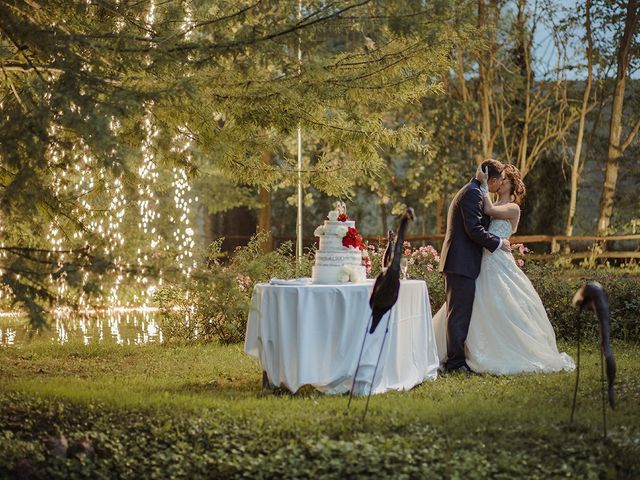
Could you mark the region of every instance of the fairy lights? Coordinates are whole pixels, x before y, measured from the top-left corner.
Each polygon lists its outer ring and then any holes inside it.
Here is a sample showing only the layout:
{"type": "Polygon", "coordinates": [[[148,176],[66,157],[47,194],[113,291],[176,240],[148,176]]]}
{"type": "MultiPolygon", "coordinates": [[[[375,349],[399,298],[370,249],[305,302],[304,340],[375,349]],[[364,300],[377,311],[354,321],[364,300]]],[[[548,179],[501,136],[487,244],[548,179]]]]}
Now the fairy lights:
{"type": "MultiPolygon", "coordinates": [[[[49,219],[45,236],[48,247],[52,252],[49,256],[59,273],[49,275],[49,284],[60,300],[70,293],[66,273],[61,271],[70,256],[61,251],[86,247],[93,254],[103,256],[111,263],[110,269],[98,278],[101,291],[88,297],[82,288],[78,289],[79,303],[87,308],[91,305],[114,307],[147,305],[168,274],[189,277],[197,266],[193,253],[195,245],[195,233],[192,226],[194,197],[185,167],[164,165],[156,154],[159,135],[172,135],[160,130],[153,120],[154,103],[150,102],[143,107],[146,113],[141,120],[143,134],[138,158],[119,158],[121,162],[129,167],[121,170],[106,167],[91,151],[88,145],[81,139],[76,139],[72,147],[54,142],[65,131],[55,123],[65,112],[59,112],[55,115],[48,132],[52,141],[47,150],[48,166],[51,173],[50,183],[61,213],[49,219]],[[153,273],[149,267],[161,266],[160,273],[153,273]],[[167,267],[175,264],[176,273],[168,273],[167,267]]],[[[184,129],[172,138],[172,151],[190,163],[191,142],[184,129]]],[[[150,38],[153,34],[152,28],[156,15],[156,3],[151,1],[144,19],[147,26],[146,36],[150,38]]],[[[185,3],[184,21],[180,27],[188,37],[193,23],[191,7],[185,3]]],[[[81,287],[87,285],[92,274],[82,265],[79,270],[81,287]]],[[[117,138],[123,126],[113,117],[109,126],[112,135],[117,138]]],[[[68,109],[81,118],[85,118],[82,105],[72,103],[68,109]]],[[[141,338],[156,335],[152,326],[150,331],[141,338]]],[[[51,102],[52,95],[48,93],[43,97],[46,102],[51,102]]],[[[119,21],[117,32],[127,27],[119,21]]],[[[7,253],[0,249],[0,256],[6,257],[7,253]]],[[[60,337],[65,338],[63,326],[60,337]]],[[[0,297],[6,294],[0,291],[0,297]]]]}

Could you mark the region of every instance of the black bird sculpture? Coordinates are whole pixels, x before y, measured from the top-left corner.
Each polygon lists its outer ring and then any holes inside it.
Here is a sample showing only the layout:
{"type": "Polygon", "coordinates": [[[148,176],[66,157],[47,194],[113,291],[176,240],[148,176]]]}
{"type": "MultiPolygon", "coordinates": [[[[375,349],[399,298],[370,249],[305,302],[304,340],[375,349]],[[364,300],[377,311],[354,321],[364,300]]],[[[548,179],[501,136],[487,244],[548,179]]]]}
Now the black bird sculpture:
{"type": "MultiPolygon", "coordinates": [[[[600,327],[601,347],[600,351],[601,355],[602,410],[603,414],[603,424],[605,438],[607,434],[604,383],[605,363],[606,361],[606,373],[608,385],[608,402],[611,408],[615,409],[615,394],[614,385],[616,374],[616,364],[610,343],[610,332],[609,309],[607,296],[601,284],[594,281],[590,281],[578,290],[574,296],[573,301],[574,305],[580,308],[580,313],[585,308],[592,308],[595,312],[600,327]]],[[[576,380],[571,416],[571,423],[573,421],[576,404],[579,377],[580,357],[580,345],[581,323],[580,315],[578,315],[577,324],[577,345],[576,380]]]]}
{"type": "MultiPolygon", "coordinates": [[[[367,333],[372,334],[382,318],[393,306],[397,301],[400,285],[400,262],[402,255],[402,246],[406,229],[409,221],[415,220],[415,212],[409,206],[403,215],[394,244],[393,231],[388,231],[389,241],[383,257],[383,268],[376,278],[369,303],[372,310],[371,321],[371,328],[367,325],[356,367],[347,407],[347,412],[350,406],[359,369],[367,333]],[[390,252],[393,252],[393,256],[389,260],[390,252]]],[[[388,321],[387,326],[373,374],[371,385],[363,417],[363,422],[367,412],[373,384],[388,331],[388,321]]]]}
{"type": "Polygon", "coordinates": [[[382,269],[388,268],[391,262],[393,250],[394,250],[394,232],[390,229],[388,232],[388,238],[387,245],[384,252],[382,259],[382,269]]]}
{"type": "Polygon", "coordinates": [[[405,234],[409,221],[415,221],[415,214],[413,209],[408,207],[402,217],[396,238],[393,250],[393,256],[387,268],[382,270],[376,278],[369,302],[372,312],[372,321],[369,333],[373,333],[384,315],[391,309],[396,302],[398,297],[400,285],[400,264],[402,256],[402,251],[405,234]]]}

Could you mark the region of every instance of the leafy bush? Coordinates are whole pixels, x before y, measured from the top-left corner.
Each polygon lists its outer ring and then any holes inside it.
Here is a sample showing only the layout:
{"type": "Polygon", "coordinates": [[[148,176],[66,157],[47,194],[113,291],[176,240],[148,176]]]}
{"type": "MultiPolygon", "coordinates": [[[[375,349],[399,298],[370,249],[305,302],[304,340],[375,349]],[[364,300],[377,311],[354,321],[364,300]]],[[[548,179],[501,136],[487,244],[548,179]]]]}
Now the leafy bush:
{"type": "Polygon", "coordinates": [[[253,287],[256,283],[264,282],[274,277],[287,278],[310,275],[313,258],[312,252],[308,252],[298,264],[293,254],[291,243],[287,242],[274,251],[267,253],[263,252],[263,246],[267,239],[267,234],[257,233],[246,246],[237,248],[227,263],[223,263],[224,255],[221,250],[222,238],[210,245],[204,269],[195,272],[187,282],[168,285],[157,292],[156,297],[161,309],[161,323],[164,339],[169,342],[178,341],[208,341],[217,340],[223,343],[235,343],[243,340],[253,287]]]}
{"type": "MultiPolygon", "coordinates": [[[[623,269],[594,269],[560,268],[552,262],[534,262],[528,261],[525,270],[542,300],[558,338],[575,339],[577,330],[576,323],[578,312],[572,304],[573,297],[577,290],[588,281],[596,281],[601,283],[609,298],[611,334],[612,338],[630,341],[640,341],[640,300],[637,295],[640,290],[640,277],[637,273],[623,269]]],[[[599,325],[593,313],[583,313],[582,318],[582,332],[585,337],[596,339],[599,335],[599,325]]]]}
{"type": "MultiPolygon", "coordinates": [[[[247,246],[236,249],[226,263],[221,262],[225,255],[220,251],[221,240],[212,244],[207,256],[206,269],[194,273],[189,281],[183,284],[166,286],[156,294],[161,307],[163,336],[166,341],[220,341],[224,343],[241,342],[244,337],[253,287],[257,283],[267,281],[271,278],[309,277],[314,259],[314,252],[309,250],[298,265],[295,259],[290,241],[274,251],[264,254],[262,247],[267,238],[265,234],[256,234],[247,246]]],[[[637,295],[640,290],[640,275],[632,269],[580,269],[557,262],[538,262],[527,259],[527,248],[520,244],[513,254],[532,282],[542,300],[558,338],[575,339],[577,311],[572,304],[572,298],[579,287],[589,280],[600,281],[609,295],[611,312],[611,333],[613,338],[640,342],[640,300],[637,295]]],[[[423,279],[427,282],[432,311],[436,312],[445,301],[444,280],[438,270],[439,254],[431,245],[414,247],[405,241],[402,252],[408,259],[408,278],[423,279]]],[[[369,245],[368,250],[371,266],[368,278],[374,278],[380,272],[384,245],[369,245]]],[[[592,314],[583,314],[582,331],[586,338],[598,338],[599,325],[592,314]]]]}
{"type": "MultiPolygon", "coordinates": [[[[384,416],[373,417],[366,427],[348,417],[335,420],[337,414],[326,407],[334,399],[321,399],[305,422],[290,423],[272,415],[296,403],[295,399],[286,400],[248,417],[234,416],[217,409],[205,409],[196,413],[181,409],[118,409],[102,403],[76,403],[65,400],[3,392],[0,396],[0,423],[3,427],[0,437],[0,478],[64,479],[97,478],[137,479],[142,478],[423,478],[639,478],[637,426],[615,427],[604,442],[595,426],[574,426],[553,422],[553,414],[539,418],[543,426],[507,417],[483,424],[474,418],[464,427],[450,426],[446,420],[420,417],[405,421],[387,404],[384,416]],[[88,437],[93,453],[72,456],[56,455],[47,445],[47,434],[64,436],[71,442],[80,437],[88,437]]],[[[468,379],[458,380],[460,390],[469,389],[468,379]]],[[[518,407],[507,403],[507,412],[514,414],[518,407]]],[[[501,385],[507,391],[518,387],[501,385]]],[[[395,397],[394,402],[402,402],[404,397],[395,397]]]]}

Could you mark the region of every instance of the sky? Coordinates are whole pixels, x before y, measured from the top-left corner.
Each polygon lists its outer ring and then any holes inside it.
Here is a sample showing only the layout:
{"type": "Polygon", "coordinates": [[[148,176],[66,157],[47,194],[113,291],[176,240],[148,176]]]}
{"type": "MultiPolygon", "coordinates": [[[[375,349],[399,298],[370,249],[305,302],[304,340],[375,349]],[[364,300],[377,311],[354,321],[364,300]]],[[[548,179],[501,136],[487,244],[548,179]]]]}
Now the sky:
{"type": "MultiPolygon", "coordinates": [[[[576,8],[585,2],[581,0],[550,0],[557,8],[552,8],[558,15],[552,18],[547,15],[542,14],[537,25],[534,37],[534,70],[538,76],[555,68],[558,61],[558,49],[554,42],[552,24],[559,24],[568,14],[575,13],[576,8]]],[[[585,52],[586,46],[584,40],[585,30],[583,25],[578,25],[572,32],[570,40],[566,46],[567,58],[570,63],[584,67],[567,72],[567,79],[586,79],[586,61],[585,52]]],[[[594,36],[600,36],[612,41],[614,29],[606,30],[594,25],[594,36]]],[[[542,4],[542,0],[530,0],[531,7],[542,4]]],[[[640,78],[640,70],[632,73],[632,78],[640,78]]],[[[613,70],[611,75],[616,74],[613,70]]]]}

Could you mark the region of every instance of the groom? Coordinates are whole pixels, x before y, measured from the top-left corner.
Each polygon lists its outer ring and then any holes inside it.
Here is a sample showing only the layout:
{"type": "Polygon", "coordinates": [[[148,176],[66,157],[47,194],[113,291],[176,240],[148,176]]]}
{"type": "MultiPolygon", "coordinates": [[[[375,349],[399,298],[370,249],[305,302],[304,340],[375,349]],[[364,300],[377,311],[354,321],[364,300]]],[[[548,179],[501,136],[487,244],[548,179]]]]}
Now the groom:
{"type": "MultiPolygon", "coordinates": [[[[445,280],[447,319],[447,357],[445,365],[445,371],[459,371],[467,373],[471,372],[465,360],[465,345],[472,313],[475,291],[475,281],[479,274],[484,247],[492,253],[499,248],[509,251],[509,241],[498,237],[487,231],[490,219],[483,211],[483,198],[480,182],[474,178],[455,195],[449,208],[446,233],[441,255],[439,271],[445,273],[445,280]]],[[[496,160],[490,159],[483,161],[481,169],[488,172],[488,192],[496,192],[502,183],[504,164],[496,160]]]]}

